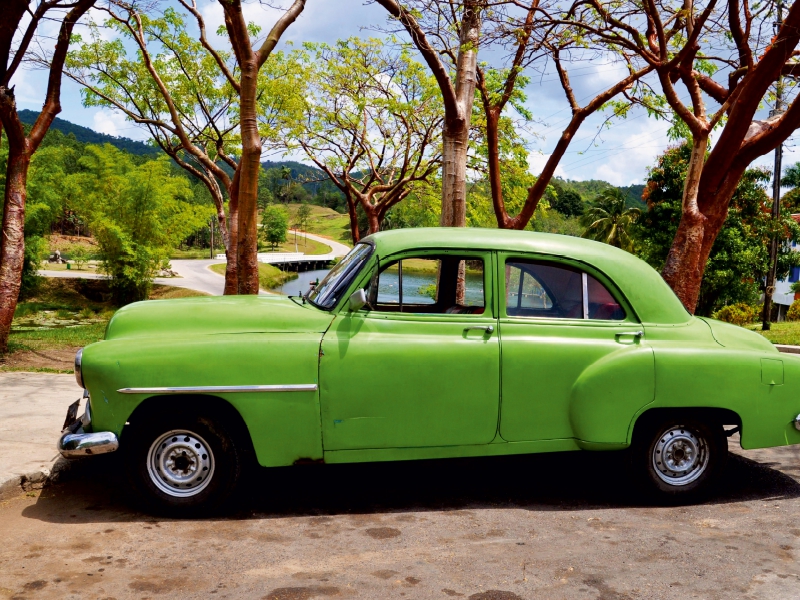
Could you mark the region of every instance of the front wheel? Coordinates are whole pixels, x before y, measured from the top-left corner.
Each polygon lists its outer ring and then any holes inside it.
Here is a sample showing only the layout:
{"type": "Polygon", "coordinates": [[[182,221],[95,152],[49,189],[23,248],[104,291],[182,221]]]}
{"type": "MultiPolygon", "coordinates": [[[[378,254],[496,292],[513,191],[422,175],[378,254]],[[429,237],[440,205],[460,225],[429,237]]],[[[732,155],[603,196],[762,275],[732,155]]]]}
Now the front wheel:
{"type": "Polygon", "coordinates": [[[242,468],[242,456],[225,424],[202,415],[170,415],[147,423],[141,429],[133,430],[127,452],[127,471],[134,491],[149,510],[174,516],[194,516],[210,513],[220,508],[235,488],[242,468]]]}
{"type": "Polygon", "coordinates": [[[727,439],[721,425],[713,425],[697,420],[666,419],[637,429],[631,451],[631,457],[634,474],[647,493],[659,500],[669,502],[691,502],[699,499],[710,490],[712,484],[722,472],[727,459],[727,439]]]}

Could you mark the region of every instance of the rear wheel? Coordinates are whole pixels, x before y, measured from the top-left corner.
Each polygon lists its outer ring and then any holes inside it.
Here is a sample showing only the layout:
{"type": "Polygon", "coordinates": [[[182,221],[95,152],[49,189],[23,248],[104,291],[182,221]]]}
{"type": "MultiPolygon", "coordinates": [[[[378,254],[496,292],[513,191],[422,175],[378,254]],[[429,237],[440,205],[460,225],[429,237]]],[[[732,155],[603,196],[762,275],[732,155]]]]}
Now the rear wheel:
{"type": "Polygon", "coordinates": [[[126,453],[128,472],[133,489],[149,510],[174,516],[192,516],[211,513],[219,509],[231,494],[238,482],[242,468],[242,454],[228,428],[222,422],[200,414],[173,414],[156,416],[132,431],[126,453]]]}
{"type": "Polygon", "coordinates": [[[727,439],[722,426],[689,419],[669,418],[643,425],[636,433],[631,450],[631,457],[634,474],[649,495],[666,502],[690,502],[702,498],[711,488],[713,483],[721,474],[727,459],[727,439]]]}

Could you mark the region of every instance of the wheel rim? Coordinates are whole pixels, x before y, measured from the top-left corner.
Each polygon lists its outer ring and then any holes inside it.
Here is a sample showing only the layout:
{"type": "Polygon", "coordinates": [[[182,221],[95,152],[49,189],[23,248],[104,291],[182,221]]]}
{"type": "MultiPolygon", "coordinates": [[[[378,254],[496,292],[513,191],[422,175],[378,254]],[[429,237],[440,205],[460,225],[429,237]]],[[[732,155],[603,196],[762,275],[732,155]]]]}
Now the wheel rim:
{"type": "Polygon", "coordinates": [[[702,436],[682,425],[678,425],[665,430],[660,436],[654,446],[652,460],[654,469],[659,478],[669,485],[678,486],[688,485],[698,479],[707,469],[709,458],[708,443],[702,436]]]}
{"type": "Polygon", "coordinates": [[[164,434],[154,441],[149,450],[147,460],[148,473],[152,482],[165,494],[175,497],[188,497],[196,495],[203,491],[210,483],[214,472],[214,456],[208,443],[198,434],[185,430],[173,430],[164,434]]]}

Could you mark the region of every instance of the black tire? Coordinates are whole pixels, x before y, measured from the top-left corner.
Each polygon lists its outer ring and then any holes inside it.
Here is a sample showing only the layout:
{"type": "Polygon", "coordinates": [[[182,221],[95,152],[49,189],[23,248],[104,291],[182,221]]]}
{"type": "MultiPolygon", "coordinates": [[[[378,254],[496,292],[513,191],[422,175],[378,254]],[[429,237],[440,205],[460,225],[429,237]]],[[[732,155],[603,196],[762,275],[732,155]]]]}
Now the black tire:
{"type": "Polygon", "coordinates": [[[175,517],[193,517],[215,514],[222,508],[237,486],[244,464],[242,448],[235,443],[231,428],[221,419],[202,414],[192,414],[188,411],[181,413],[155,414],[139,423],[127,433],[123,442],[129,482],[140,504],[149,512],[175,517]]]}
{"type": "Polygon", "coordinates": [[[701,500],[711,491],[713,485],[724,469],[728,457],[727,437],[721,424],[713,424],[695,419],[682,419],[677,416],[643,423],[637,426],[630,452],[632,474],[647,497],[660,503],[671,504],[691,503],[701,500]]]}

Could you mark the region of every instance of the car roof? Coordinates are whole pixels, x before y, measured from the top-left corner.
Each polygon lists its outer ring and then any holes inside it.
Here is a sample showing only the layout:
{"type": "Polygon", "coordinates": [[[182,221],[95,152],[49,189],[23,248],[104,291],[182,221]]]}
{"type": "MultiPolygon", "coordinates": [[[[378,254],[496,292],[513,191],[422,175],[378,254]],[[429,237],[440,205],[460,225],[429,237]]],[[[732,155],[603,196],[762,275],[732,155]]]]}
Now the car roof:
{"type": "Polygon", "coordinates": [[[529,253],[568,258],[589,264],[604,274],[616,284],[631,304],[642,322],[649,323],[677,324],[685,323],[692,318],[657,271],[645,262],[625,251],[603,243],[576,237],[527,231],[475,228],[410,228],[385,231],[368,236],[362,240],[374,243],[380,256],[385,257],[408,249],[466,249],[529,253]]]}

